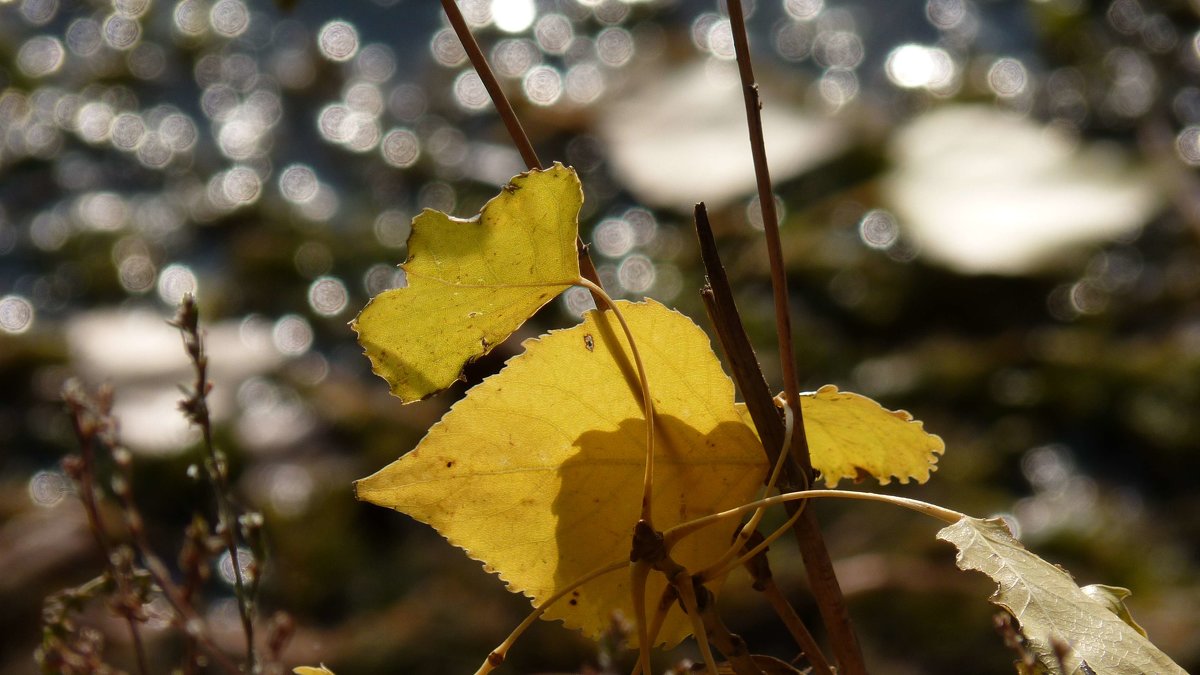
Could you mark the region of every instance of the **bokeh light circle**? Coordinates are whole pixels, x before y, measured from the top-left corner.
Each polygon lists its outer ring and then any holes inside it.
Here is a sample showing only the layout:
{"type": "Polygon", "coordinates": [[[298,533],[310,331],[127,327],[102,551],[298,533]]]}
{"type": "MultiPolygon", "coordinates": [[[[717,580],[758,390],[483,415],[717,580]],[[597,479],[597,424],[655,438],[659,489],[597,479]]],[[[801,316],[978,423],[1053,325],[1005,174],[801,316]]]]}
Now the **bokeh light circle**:
{"type": "Polygon", "coordinates": [[[350,23],[340,20],[327,22],[320,30],[318,37],[318,48],[324,57],[335,62],[344,62],[354,57],[359,47],[359,39],[357,31],[350,23]]]}
{"type": "Polygon", "coordinates": [[[416,134],[407,129],[397,128],[389,131],[384,137],[380,145],[382,156],[389,165],[399,168],[407,168],[413,166],[420,156],[420,145],[416,134]]]}
{"type": "Polygon", "coordinates": [[[335,277],[327,276],[316,279],[309,287],[308,298],[309,304],[314,312],[322,316],[332,317],[340,313],[347,307],[349,299],[345,282],[335,277]]]}
{"type": "Polygon", "coordinates": [[[19,334],[27,332],[34,325],[35,313],[33,306],[28,299],[18,295],[8,295],[0,299],[0,331],[10,334],[19,334]]]}

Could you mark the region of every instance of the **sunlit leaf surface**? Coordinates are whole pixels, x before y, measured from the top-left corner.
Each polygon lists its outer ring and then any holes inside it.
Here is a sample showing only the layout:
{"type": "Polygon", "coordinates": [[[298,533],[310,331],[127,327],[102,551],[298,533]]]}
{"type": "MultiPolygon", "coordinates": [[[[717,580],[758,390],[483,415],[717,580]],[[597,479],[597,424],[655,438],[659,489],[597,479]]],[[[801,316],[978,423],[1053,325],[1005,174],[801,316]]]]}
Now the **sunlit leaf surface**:
{"type": "MultiPolygon", "coordinates": [[[[415,450],[355,486],[358,498],[399,510],[429,524],[503,578],[510,588],[540,601],[591,570],[629,556],[633,526],[639,517],[645,450],[644,423],[637,379],[625,338],[611,311],[592,311],[580,325],[525,342],[526,352],[510,360],[501,372],[472,389],[428,434],[415,450]]],[[[732,384],[717,360],[706,335],[686,317],[655,302],[619,303],[643,355],[658,416],[653,518],[659,529],[751,501],[765,476],[765,459],[760,445],[735,408],[732,384]]],[[[628,573],[615,572],[585,585],[546,614],[597,638],[610,626],[614,609],[632,618],[628,573]]],[[[698,570],[729,546],[734,521],[702,530],[672,550],[676,561],[698,570]]],[[[690,632],[680,611],[673,609],[660,638],[671,645],[690,632]]],[[[664,585],[661,575],[652,575],[648,593],[652,604],[664,585]]]]}
{"type": "Polygon", "coordinates": [[[466,221],[427,209],[414,219],[408,258],[403,266],[408,287],[386,291],[374,298],[352,324],[376,373],[388,381],[394,394],[407,402],[421,399],[448,387],[458,378],[464,365],[494,348],[551,299],[575,283],[579,276],[576,242],[583,190],[574,171],[557,163],[550,169],[519,174],[485,205],[477,217],[466,221]]]}

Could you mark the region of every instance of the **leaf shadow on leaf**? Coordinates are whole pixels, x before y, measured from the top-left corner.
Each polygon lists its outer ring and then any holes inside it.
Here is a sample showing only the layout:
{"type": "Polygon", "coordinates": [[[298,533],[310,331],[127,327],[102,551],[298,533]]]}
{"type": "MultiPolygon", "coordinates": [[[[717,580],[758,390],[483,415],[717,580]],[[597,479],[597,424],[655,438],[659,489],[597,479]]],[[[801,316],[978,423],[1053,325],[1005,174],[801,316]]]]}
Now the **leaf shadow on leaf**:
{"type": "MultiPolygon", "coordinates": [[[[588,532],[588,550],[559,549],[555,574],[556,586],[562,587],[603,564],[629,555],[633,528],[640,513],[645,423],[643,419],[625,419],[615,431],[588,431],[573,441],[578,452],[563,464],[558,472],[562,487],[552,507],[557,517],[556,536],[558,541],[578,540],[580,530],[588,532]]],[[[655,419],[657,432],[653,515],[655,526],[660,529],[737,506],[762,483],[762,464],[733,455],[723,450],[758,442],[743,424],[723,421],[706,434],[676,416],[660,415],[655,419]]],[[[586,584],[566,599],[560,611],[550,613],[561,618],[575,614],[575,624],[610,625],[612,609],[619,609],[628,620],[633,617],[628,574],[615,573],[586,584]]],[[[730,520],[705,529],[684,540],[671,552],[675,560],[695,571],[718,557],[729,544],[737,522],[730,520]]],[[[659,639],[671,646],[690,633],[690,625],[680,609],[673,607],[659,639]]],[[[661,575],[651,575],[646,599],[651,612],[665,584],[661,575]]]]}

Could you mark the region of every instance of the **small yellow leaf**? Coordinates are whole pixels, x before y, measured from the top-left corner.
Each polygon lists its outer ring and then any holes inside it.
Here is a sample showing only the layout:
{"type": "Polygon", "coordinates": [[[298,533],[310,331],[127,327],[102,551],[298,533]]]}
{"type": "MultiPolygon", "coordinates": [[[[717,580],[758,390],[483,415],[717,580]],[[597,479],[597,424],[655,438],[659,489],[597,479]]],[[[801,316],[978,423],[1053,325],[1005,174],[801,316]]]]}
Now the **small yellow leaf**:
{"type": "Polygon", "coordinates": [[[802,407],[812,464],[827,485],[834,487],[842,478],[857,479],[870,475],[887,485],[894,476],[903,484],[913,479],[920,483],[927,481],[945,447],[940,437],[924,431],[922,422],[914,420],[908,412],[887,410],[870,398],[855,393],[839,391],[835,385],[825,385],[816,392],[802,396],[802,407]]]}
{"type": "Polygon", "coordinates": [[[422,399],[450,386],[460,375],[464,365],[500,344],[541,307],[577,281],[579,272],[576,244],[582,189],[574,171],[557,163],[551,169],[526,172],[515,177],[469,221],[427,209],[415,218],[404,265],[408,286],[381,293],[370,302],[352,324],[376,374],[388,381],[394,394],[406,402],[422,399]]]}
{"type": "MultiPolygon", "coordinates": [[[[839,391],[835,385],[825,385],[815,392],[801,393],[801,405],[812,466],[828,486],[833,487],[843,478],[858,480],[870,475],[886,485],[895,477],[905,484],[912,478],[921,483],[927,481],[944,449],[944,443],[940,437],[924,431],[922,422],[914,420],[908,412],[888,410],[864,395],[839,391]]],[[[744,405],[738,406],[746,423],[753,428],[753,422],[744,405]]]]}
{"type": "Polygon", "coordinates": [[[334,675],[334,673],[323,665],[318,667],[302,666],[294,668],[292,672],[296,675],[334,675]]]}
{"type": "MultiPolygon", "coordinates": [[[[427,523],[503,579],[513,591],[525,593],[538,603],[599,566],[629,557],[633,527],[639,516],[645,455],[645,429],[637,376],[625,338],[612,312],[591,311],[580,325],[526,341],[526,352],[509,360],[503,370],[470,390],[429,432],[418,447],[381,471],[356,483],[357,498],[399,510],[427,523]]],[[[767,470],[761,446],[734,407],[732,383],[722,370],[705,333],[686,317],[653,301],[634,303],[618,301],[645,362],[657,416],[653,519],[659,530],[753,500],[767,470]]],[[[554,606],[546,615],[597,638],[610,628],[614,609],[633,617],[628,573],[618,571],[589,582],[554,606]]],[[[730,519],[687,538],[671,552],[677,561],[691,569],[700,569],[727,549],[735,523],[730,519]]],[[[671,646],[691,632],[686,618],[677,607],[673,609],[659,638],[671,646]]],[[[662,575],[652,575],[647,599],[652,606],[664,586],[662,575]]]]}

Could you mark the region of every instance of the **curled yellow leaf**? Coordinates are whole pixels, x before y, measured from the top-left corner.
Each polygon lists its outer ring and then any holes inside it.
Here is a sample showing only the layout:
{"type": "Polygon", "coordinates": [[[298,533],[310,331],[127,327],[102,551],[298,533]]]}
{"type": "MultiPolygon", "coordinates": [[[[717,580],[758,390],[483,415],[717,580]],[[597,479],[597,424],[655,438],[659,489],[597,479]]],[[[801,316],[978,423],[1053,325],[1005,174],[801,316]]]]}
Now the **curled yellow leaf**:
{"type": "Polygon", "coordinates": [[[870,475],[886,485],[895,477],[903,484],[914,478],[919,484],[927,481],[945,447],[941,437],[924,431],[923,424],[906,411],[886,409],[871,398],[856,393],[840,391],[833,385],[825,385],[815,392],[802,395],[802,408],[812,464],[827,485],[833,487],[843,478],[858,480],[870,475]]]}
{"type": "MultiPolygon", "coordinates": [[[[833,487],[843,478],[859,481],[869,476],[887,485],[894,477],[906,484],[911,478],[920,483],[927,481],[945,447],[941,438],[924,430],[922,422],[916,420],[905,410],[888,410],[872,399],[856,393],[840,391],[835,385],[824,385],[815,392],[803,392],[800,396],[806,436],[812,466],[828,486],[833,487]]],[[[739,404],[739,409],[746,424],[753,428],[753,421],[744,405],[739,404]]],[[[778,405],[783,406],[781,395],[775,399],[778,405]]]]}
{"type": "Polygon", "coordinates": [[[379,293],[352,323],[375,373],[387,380],[393,393],[406,402],[416,401],[449,387],[460,375],[465,364],[493,349],[543,306],[580,278],[576,246],[582,190],[574,170],[557,163],[549,169],[528,171],[513,178],[473,219],[465,220],[427,209],[414,219],[404,268],[408,286],[379,293]]]}

